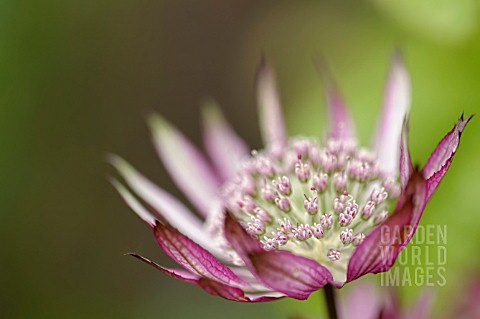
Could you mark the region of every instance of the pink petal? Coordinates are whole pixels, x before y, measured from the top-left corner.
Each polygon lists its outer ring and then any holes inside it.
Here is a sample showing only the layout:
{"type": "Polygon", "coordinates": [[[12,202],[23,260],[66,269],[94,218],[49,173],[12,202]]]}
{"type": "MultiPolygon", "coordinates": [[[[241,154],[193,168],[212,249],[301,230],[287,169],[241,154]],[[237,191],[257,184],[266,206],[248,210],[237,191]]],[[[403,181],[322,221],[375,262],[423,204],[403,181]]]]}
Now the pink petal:
{"type": "Polygon", "coordinates": [[[194,284],[200,287],[212,295],[221,297],[230,300],[242,302],[263,302],[275,300],[284,297],[281,295],[274,295],[270,293],[256,294],[245,294],[241,289],[223,284],[188,272],[180,269],[169,269],[161,266],[137,254],[131,253],[130,255],[152,266],[168,276],[194,284]]]}
{"type": "Polygon", "coordinates": [[[381,301],[378,292],[373,282],[367,280],[349,284],[347,293],[337,300],[339,301],[341,307],[338,307],[339,317],[345,319],[351,318],[362,319],[372,319],[378,317],[381,301]]]}
{"type": "Polygon", "coordinates": [[[476,271],[472,273],[469,271],[466,275],[464,279],[464,283],[459,287],[461,291],[458,291],[454,300],[458,300],[456,305],[449,313],[451,318],[480,318],[480,277],[478,277],[478,267],[476,271]]]}
{"type": "Polygon", "coordinates": [[[435,293],[430,290],[423,290],[420,294],[416,299],[417,299],[413,307],[408,307],[406,313],[402,317],[406,319],[425,319],[429,318],[432,311],[433,305],[435,298],[435,293]]]}
{"type": "Polygon", "coordinates": [[[259,117],[261,133],[265,144],[267,145],[271,144],[276,146],[281,147],[287,142],[287,134],[284,120],[274,72],[270,65],[267,64],[263,57],[257,71],[256,85],[257,87],[257,102],[259,110],[259,117]]]}
{"type": "Polygon", "coordinates": [[[256,274],[266,285],[277,291],[284,293],[290,297],[298,299],[307,299],[310,294],[321,288],[333,280],[331,273],[324,267],[312,260],[286,251],[270,251],[266,252],[253,253],[249,256],[256,274]]]}
{"type": "Polygon", "coordinates": [[[322,75],[325,88],[326,100],[328,108],[330,129],[329,130],[329,137],[334,139],[351,141],[355,141],[356,139],[355,127],[345,103],[339,91],[336,86],[332,76],[325,63],[321,61],[319,66],[320,72],[322,75]]]}
{"type": "Polygon", "coordinates": [[[382,113],[376,134],[376,142],[375,147],[381,167],[384,172],[396,177],[398,171],[400,154],[399,155],[400,145],[399,135],[401,137],[402,123],[410,107],[410,78],[408,73],[404,66],[403,59],[397,51],[392,58],[392,63],[387,83],[384,94],[383,108],[382,113]]]}
{"type": "Polygon", "coordinates": [[[430,198],[450,166],[459,144],[462,132],[473,116],[472,114],[464,120],[463,113],[462,115],[451,131],[445,135],[445,136],[439,143],[433,152],[430,156],[422,170],[422,174],[427,181],[427,198],[430,198]]]}
{"type": "Polygon", "coordinates": [[[203,224],[201,220],[197,217],[185,206],[179,201],[171,195],[153,183],[140,173],[123,159],[117,156],[110,156],[110,162],[119,172],[125,180],[129,187],[151,206],[171,225],[179,229],[183,233],[189,234],[201,231],[203,224]]]}
{"type": "Polygon", "coordinates": [[[250,271],[245,267],[230,267],[230,268],[240,279],[249,284],[249,285],[253,290],[262,291],[268,291],[271,289],[260,283],[250,271]]]}
{"type": "Polygon", "coordinates": [[[248,155],[249,149],[243,140],[234,132],[232,128],[225,119],[217,106],[213,102],[209,102],[204,108],[203,116],[204,122],[204,143],[210,157],[224,180],[233,177],[236,171],[236,169],[242,158],[248,155]]]}
{"type": "Polygon", "coordinates": [[[247,293],[245,296],[251,300],[253,302],[263,302],[272,301],[286,297],[286,295],[278,292],[267,292],[263,293],[259,293],[253,294],[247,293]]]}
{"type": "Polygon", "coordinates": [[[198,285],[207,292],[213,295],[221,297],[230,300],[242,302],[266,302],[276,300],[284,297],[284,295],[278,294],[265,293],[253,294],[245,294],[244,291],[238,288],[230,286],[211,280],[205,278],[201,278],[198,282],[198,285]]]}
{"type": "Polygon", "coordinates": [[[260,281],[269,287],[290,297],[298,299],[307,299],[310,294],[333,280],[331,273],[324,267],[314,261],[304,257],[298,256],[286,251],[265,251],[261,246],[259,241],[249,236],[235,218],[228,213],[225,220],[225,234],[227,239],[235,250],[243,260],[246,266],[256,277],[260,281]]]}
{"type": "Polygon", "coordinates": [[[193,273],[228,285],[245,286],[249,285],[243,281],[237,276],[226,266],[219,261],[210,253],[191,240],[174,229],[158,222],[154,229],[154,234],[156,239],[162,250],[181,266],[193,273]]]}
{"type": "Polygon", "coordinates": [[[161,117],[156,115],[149,118],[149,121],[157,151],[162,161],[172,178],[185,195],[205,217],[210,213],[212,198],[216,198],[216,192],[220,183],[219,179],[214,173],[212,169],[198,149],[188,141],[189,140],[161,117]]]}
{"type": "Polygon", "coordinates": [[[368,273],[377,273],[386,271],[391,268],[401,250],[408,244],[415,232],[426,203],[425,194],[425,182],[419,171],[414,171],[409,181],[405,190],[402,194],[393,213],[386,221],[375,228],[355,250],[349,262],[347,272],[347,283],[368,273]]]}
{"type": "Polygon", "coordinates": [[[400,151],[400,175],[401,189],[404,190],[413,171],[412,163],[409,150],[408,143],[408,132],[409,128],[408,121],[408,114],[404,120],[402,128],[401,140],[400,151]]]}
{"type": "Polygon", "coordinates": [[[120,157],[112,155],[109,160],[112,165],[116,168],[125,180],[129,187],[148,204],[151,208],[157,212],[157,216],[154,216],[139,203],[129,192],[126,188],[115,182],[114,185],[129,206],[144,220],[152,226],[156,225],[154,220],[159,219],[178,229],[181,232],[217,256],[225,257],[219,249],[212,245],[212,239],[208,232],[204,229],[202,221],[193,214],[190,210],[174,197],[150,181],[133,168],[133,167],[120,157]]]}
{"type": "Polygon", "coordinates": [[[394,288],[390,287],[386,287],[382,290],[386,290],[383,294],[384,298],[383,299],[383,305],[380,310],[378,317],[378,319],[401,319],[401,308],[399,302],[399,297],[397,292],[394,288]]]}

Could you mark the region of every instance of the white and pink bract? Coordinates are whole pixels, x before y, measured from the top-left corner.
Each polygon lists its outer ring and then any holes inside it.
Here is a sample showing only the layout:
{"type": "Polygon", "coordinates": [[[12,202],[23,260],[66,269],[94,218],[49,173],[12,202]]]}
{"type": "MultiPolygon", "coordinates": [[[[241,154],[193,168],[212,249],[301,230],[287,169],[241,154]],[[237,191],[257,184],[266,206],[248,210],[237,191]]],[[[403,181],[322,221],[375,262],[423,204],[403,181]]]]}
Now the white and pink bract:
{"type": "Polygon", "coordinates": [[[286,130],[273,70],[265,62],[261,63],[257,76],[257,92],[261,129],[265,149],[251,151],[225,121],[217,107],[206,108],[204,138],[208,159],[178,131],[158,115],[151,117],[150,122],[159,156],[174,181],[197,210],[197,214],[192,213],[185,205],[147,179],[121,158],[112,155],[111,163],[117,168],[128,187],[114,179],[113,184],[127,203],[152,229],[155,237],[162,250],[183,268],[176,269],[166,268],[136,254],[131,254],[170,276],[198,285],[210,294],[237,301],[255,302],[275,300],[286,296],[304,300],[313,292],[328,284],[339,287],[366,274],[388,271],[414,234],[425,206],[449,167],[457,150],[462,132],[472,116],[461,118],[439,143],[421,170],[412,166],[408,148],[408,113],[410,101],[410,80],[400,55],[396,53],[393,58],[384,96],[384,102],[373,147],[369,149],[358,146],[354,125],[338,91],[327,73],[325,78],[330,127],[324,139],[314,137],[288,137],[286,130]],[[382,239],[382,228],[391,235],[382,239]]]}

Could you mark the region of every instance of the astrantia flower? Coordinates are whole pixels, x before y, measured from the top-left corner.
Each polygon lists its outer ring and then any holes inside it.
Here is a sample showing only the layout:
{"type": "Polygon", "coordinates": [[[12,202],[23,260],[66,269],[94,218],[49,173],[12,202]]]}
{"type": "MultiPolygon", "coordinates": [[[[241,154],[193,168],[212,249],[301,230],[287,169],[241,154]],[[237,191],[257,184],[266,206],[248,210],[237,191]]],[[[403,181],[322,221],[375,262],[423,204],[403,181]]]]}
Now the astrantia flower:
{"type": "Polygon", "coordinates": [[[410,98],[409,78],[399,55],[395,55],[386,87],[383,106],[373,149],[358,146],[353,123],[339,94],[327,76],[326,91],[331,124],[325,139],[302,137],[287,138],[272,68],[262,62],[257,80],[260,121],[265,148],[249,152],[243,141],[235,134],[216,109],[209,108],[205,113],[205,144],[211,163],[179,132],[159,116],[151,118],[151,125],[159,155],[174,181],[198,210],[200,218],[169,194],[156,186],[118,157],[111,159],[132,192],[118,182],[114,184],[129,206],[150,226],[159,245],[182,269],[168,269],[135,254],[139,258],[168,275],[198,285],[211,294],[238,301],[265,301],[287,296],[305,300],[311,293],[328,284],[338,287],[368,273],[385,272],[392,266],[399,253],[412,238],[427,202],[448,169],[459,144],[460,135],[471,118],[460,118],[454,127],[440,142],[421,171],[412,166],[407,145],[407,116],[410,98]]]}

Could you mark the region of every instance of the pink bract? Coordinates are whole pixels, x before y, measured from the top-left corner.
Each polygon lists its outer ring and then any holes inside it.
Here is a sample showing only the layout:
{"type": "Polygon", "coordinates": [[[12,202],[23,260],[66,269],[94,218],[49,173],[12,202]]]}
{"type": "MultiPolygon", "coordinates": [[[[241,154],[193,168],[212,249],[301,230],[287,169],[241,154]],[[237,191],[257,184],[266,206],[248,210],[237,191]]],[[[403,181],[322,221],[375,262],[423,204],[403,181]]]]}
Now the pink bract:
{"type": "Polygon", "coordinates": [[[181,133],[158,115],[149,118],[158,154],[176,184],[198,211],[196,215],[177,199],[153,183],[118,156],[112,156],[110,161],[117,168],[125,183],[113,179],[113,184],[126,202],[151,228],[160,248],[182,268],[168,269],[136,254],[131,254],[167,275],[197,285],[209,293],[231,300],[247,302],[269,301],[287,296],[298,299],[307,299],[311,293],[328,284],[339,287],[368,273],[386,272],[391,268],[400,252],[412,238],[428,201],[448,169],[457,150],[463,130],[472,117],[461,117],[450,132],[440,141],[421,170],[412,165],[408,148],[408,114],[410,102],[410,80],[400,55],[396,53],[393,58],[384,96],[384,101],[372,150],[358,147],[353,122],[339,92],[328,74],[324,76],[330,125],[325,140],[314,137],[288,137],[272,68],[262,60],[257,76],[257,96],[261,131],[266,148],[249,152],[245,142],[237,136],[216,107],[210,105],[204,112],[204,140],[208,159],[181,133]],[[385,231],[393,235],[383,238],[385,231]]]}

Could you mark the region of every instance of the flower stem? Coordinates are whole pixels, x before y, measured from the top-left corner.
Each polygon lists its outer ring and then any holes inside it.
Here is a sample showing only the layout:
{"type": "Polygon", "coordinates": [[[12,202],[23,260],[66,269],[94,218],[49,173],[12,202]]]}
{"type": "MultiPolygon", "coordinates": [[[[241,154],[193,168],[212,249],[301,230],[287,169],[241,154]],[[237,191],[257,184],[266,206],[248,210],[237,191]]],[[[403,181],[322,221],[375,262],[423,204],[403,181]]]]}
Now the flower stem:
{"type": "Polygon", "coordinates": [[[335,292],[333,286],[329,284],[327,284],[324,288],[325,297],[327,306],[328,314],[329,319],[338,319],[336,304],[335,292]]]}

